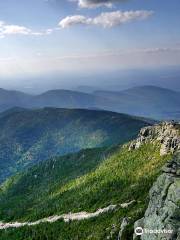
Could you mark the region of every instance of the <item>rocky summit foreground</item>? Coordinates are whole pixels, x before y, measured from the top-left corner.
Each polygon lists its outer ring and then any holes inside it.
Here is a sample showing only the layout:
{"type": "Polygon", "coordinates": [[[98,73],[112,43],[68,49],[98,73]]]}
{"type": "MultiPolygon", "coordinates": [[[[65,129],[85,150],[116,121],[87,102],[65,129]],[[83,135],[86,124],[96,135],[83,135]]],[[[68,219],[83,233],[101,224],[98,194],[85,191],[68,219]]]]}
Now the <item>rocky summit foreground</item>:
{"type": "Polygon", "coordinates": [[[171,240],[180,239],[180,151],[179,153],[180,145],[180,140],[179,136],[180,126],[178,123],[171,122],[171,123],[166,122],[159,125],[152,127],[143,128],[140,132],[139,138],[134,142],[132,143],[130,147],[139,147],[142,142],[147,141],[147,139],[152,141],[157,139],[161,141],[160,155],[168,154],[170,152],[174,154],[171,160],[166,163],[162,169],[162,173],[154,184],[150,191],[149,196],[149,204],[147,209],[143,218],[137,221],[134,226],[135,232],[133,239],[152,240],[171,240]]]}
{"type": "MultiPolygon", "coordinates": [[[[139,220],[135,223],[135,230],[140,227],[140,233],[142,233],[141,238],[143,240],[150,240],[154,239],[161,240],[165,239],[168,240],[174,240],[180,238],[180,155],[179,153],[174,156],[172,161],[169,162],[164,166],[162,175],[159,176],[157,180],[154,184],[150,191],[150,199],[148,207],[143,218],[139,220]]],[[[134,239],[137,239],[135,233],[134,235],[134,239]]]]}

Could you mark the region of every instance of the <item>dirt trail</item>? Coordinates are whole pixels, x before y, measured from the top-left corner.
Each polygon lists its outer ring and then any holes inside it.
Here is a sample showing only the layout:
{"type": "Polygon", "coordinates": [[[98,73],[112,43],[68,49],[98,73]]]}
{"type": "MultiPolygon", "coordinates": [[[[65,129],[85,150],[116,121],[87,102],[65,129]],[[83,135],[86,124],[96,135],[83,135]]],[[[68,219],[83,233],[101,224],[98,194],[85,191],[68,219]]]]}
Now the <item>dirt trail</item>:
{"type": "Polygon", "coordinates": [[[127,208],[136,201],[134,200],[131,201],[127,203],[123,203],[118,205],[109,205],[109,206],[105,208],[99,209],[95,212],[91,213],[86,212],[72,213],[64,214],[60,215],[56,215],[45,218],[32,222],[12,222],[6,223],[0,222],[0,230],[11,228],[19,228],[25,226],[30,226],[37,225],[43,223],[52,223],[57,221],[61,219],[65,222],[67,222],[75,220],[79,221],[81,220],[93,218],[93,217],[97,217],[102,214],[105,213],[115,210],[118,207],[123,208],[127,208]]]}
{"type": "Polygon", "coordinates": [[[65,221],[63,222],[67,222],[75,220],[81,221],[79,220],[87,219],[99,216],[101,214],[106,213],[110,211],[112,211],[118,206],[116,205],[111,205],[107,207],[102,209],[98,209],[96,212],[92,213],[83,212],[75,213],[71,213],[59,215],[56,215],[41,219],[37,221],[33,222],[12,222],[6,223],[0,222],[0,230],[11,228],[19,228],[25,226],[30,226],[37,225],[41,223],[52,223],[57,221],[61,219],[65,221]]]}

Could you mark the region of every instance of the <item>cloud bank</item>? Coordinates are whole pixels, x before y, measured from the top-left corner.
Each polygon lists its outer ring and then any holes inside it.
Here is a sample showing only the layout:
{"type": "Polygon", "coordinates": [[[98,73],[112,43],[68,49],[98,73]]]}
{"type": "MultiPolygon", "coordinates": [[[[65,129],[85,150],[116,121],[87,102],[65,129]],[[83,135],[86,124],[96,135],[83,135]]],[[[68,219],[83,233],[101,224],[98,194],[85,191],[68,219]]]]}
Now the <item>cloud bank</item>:
{"type": "Polygon", "coordinates": [[[55,56],[45,54],[37,56],[36,55],[28,57],[20,56],[15,55],[10,57],[0,57],[0,77],[11,77],[18,76],[18,80],[22,76],[22,72],[26,77],[26,74],[34,76],[41,74],[45,75],[59,72],[74,76],[75,73],[84,73],[91,72],[95,71],[102,72],[110,70],[111,71],[116,71],[122,69],[127,69],[156,67],[179,66],[180,64],[180,48],[167,46],[167,47],[144,48],[130,49],[132,48],[101,51],[95,52],[97,51],[81,52],[78,54],[76,51],[68,55],[61,55],[57,52],[55,56]]]}
{"type": "Polygon", "coordinates": [[[62,28],[66,28],[75,25],[93,25],[100,26],[105,28],[109,28],[123,24],[134,21],[140,20],[144,20],[153,15],[153,11],[137,10],[139,11],[127,11],[123,12],[121,11],[105,12],[93,18],[89,18],[82,15],[78,15],[68,16],[60,21],[58,25],[62,28]]]}

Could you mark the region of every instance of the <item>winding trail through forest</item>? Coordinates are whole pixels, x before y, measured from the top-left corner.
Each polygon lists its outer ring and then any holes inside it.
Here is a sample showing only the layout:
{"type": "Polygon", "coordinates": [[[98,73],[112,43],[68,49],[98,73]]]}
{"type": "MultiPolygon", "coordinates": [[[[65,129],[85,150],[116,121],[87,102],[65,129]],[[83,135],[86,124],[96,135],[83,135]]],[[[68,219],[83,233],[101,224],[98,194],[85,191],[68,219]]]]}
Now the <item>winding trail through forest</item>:
{"type": "MultiPolygon", "coordinates": [[[[19,228],[25,226],[32,226],[37,225],[43,223],[52,223],[57,221],[61,219],[65,222],[67,222],[75,220],[80,221],[80,220],[89,219],[95,217],[97,217],[102,214],[105,213],[112,211],[116,209],[118,205],[109,205],[109,206],[105,208],[99,209],[95,212],[91,213],[86,212],[72,213],[64,214],[60,215],[56,215],[45,218],[32,222],[12,222],[6,223],[0,222],[0,230],[11,228],[19,228]]],[[[127,207],[135,202],[134,199],[133,201],[126,203],[120,204],[119,207],[123,208],[127,208],[127,207]]]]}
{"type": "Polygon", "coordinates": [[[101,209],[100,209],[93,213],[82,212],[76,213],[71,213],[59,215],[56,215],[41,219],[37,221],[33,222],[14,222],[6,223],[0,222],[0,230],[11,228],[19,228],[25,226],[32,226],[37,225],[41,223],[52,223],[57,221],[61,219],[65,221],[63,222],[70,222],[68,221],[78,220],[78,221],[95,217],[99,216],[101,214],[106,213],[110,211],[113,211],[116,207],[116,205],[111,205],[105,208],[101,209]]]}

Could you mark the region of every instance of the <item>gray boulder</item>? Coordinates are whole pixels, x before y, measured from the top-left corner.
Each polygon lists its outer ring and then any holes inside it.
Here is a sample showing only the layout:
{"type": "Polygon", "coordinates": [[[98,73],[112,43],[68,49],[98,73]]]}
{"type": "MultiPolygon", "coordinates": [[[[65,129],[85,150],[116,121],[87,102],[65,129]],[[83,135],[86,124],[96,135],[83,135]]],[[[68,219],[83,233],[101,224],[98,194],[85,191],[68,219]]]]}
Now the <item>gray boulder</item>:
{"type": "Polygon", "coordinates": [[[150,199],[148,207],[143,218],[137,221],[134,225],[136,231],[138,227],[143,229],[143,234],[138,236],[135,233],[133,239],[152,240],[175,240],[180,239],[180,153],[176,153],[172,160],[172,161],[168,162],[163,168],[163,173],[159,176],[157,180],[154,184],[150,191],[150,199]]]}

